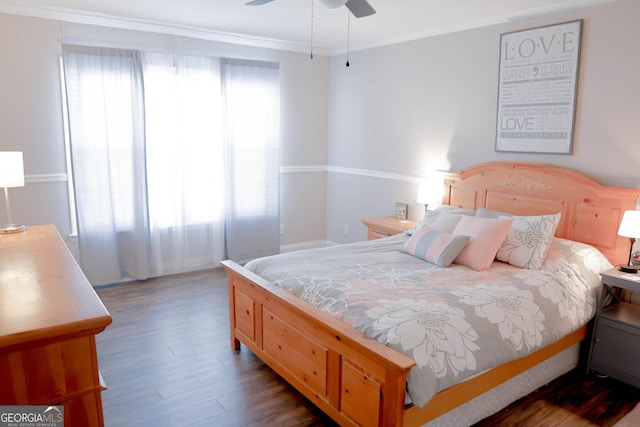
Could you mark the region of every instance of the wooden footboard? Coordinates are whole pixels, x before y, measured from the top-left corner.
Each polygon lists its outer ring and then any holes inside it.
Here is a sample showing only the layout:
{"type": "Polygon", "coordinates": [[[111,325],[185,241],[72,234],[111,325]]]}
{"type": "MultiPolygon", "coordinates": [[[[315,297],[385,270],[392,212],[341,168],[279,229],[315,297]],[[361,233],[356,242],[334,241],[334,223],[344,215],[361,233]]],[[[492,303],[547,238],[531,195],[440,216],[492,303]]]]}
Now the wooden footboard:
{"type": "Polygon", "coordinates": [[[240,350],[240,343],[244,344],[269,366],[326,413],[342,425],[381,426],[418,426],[436,418],[583,340],[586,334],[586,326],[559,341],[528,356],[502,365],[439,393],[423,408],[405,407],[406,376],[415,362],[275,286],[232,261],[222,261],[228,277],[231,347],[240,350]]]}
{"type": "Polygon", "coordinates": [[[384,426],[398,426],[403,424],[406,377],[415,362],[289,294],[231,261],[223,261],[223,265],[228,273],[229,281],[230,324],[231,344],[235,350],[240,350],[240,341],[275,371],[341,425],[384,426]]]}

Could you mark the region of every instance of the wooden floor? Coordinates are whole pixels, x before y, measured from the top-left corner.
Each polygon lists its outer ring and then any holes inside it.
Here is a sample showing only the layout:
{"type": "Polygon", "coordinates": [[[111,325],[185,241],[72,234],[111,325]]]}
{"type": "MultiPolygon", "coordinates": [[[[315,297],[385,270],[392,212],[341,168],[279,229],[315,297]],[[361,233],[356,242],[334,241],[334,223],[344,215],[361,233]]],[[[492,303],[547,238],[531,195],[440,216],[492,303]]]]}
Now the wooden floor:
{"type": "MultiPolygon", "coordinates": [[[[102,394],[106,427],[165,426],[335,426],[330,419],[282,380],[244,347],[238,354],[231,350],[229,340],[226,276],[221,268],[205,271],[104,287],[96,289],[115,321],[97,339],[100,370],[109,388],[102,394]]],[[[640,402],[640,391],[615,381],[571,372],[476,426],[611,426],[640,402]]]]}

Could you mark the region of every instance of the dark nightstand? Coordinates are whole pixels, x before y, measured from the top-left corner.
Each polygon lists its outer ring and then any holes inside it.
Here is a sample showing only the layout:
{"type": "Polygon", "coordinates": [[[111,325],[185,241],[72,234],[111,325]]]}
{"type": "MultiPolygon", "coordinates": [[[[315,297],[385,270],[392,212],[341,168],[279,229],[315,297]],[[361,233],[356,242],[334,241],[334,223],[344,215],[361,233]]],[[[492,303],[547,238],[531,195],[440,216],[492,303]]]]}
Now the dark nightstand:
{"type": "Polygon", "coordinates": [[[599,297],[588,363],[588,370],[614,378],[640,388],[640,306],[627,303],[621,300],[622,290],[640,291],[640,274],[624,273],[614,268],[601,274],[601,289],[599,297]]]}

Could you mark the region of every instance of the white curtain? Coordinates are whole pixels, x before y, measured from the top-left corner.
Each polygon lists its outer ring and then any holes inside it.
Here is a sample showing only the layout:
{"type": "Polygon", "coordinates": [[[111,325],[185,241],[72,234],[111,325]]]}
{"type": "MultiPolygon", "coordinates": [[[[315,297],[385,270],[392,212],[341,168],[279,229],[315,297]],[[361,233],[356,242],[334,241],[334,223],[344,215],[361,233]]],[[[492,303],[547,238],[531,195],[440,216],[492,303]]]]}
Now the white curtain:
{"type": "Polygon", "coordinates": [[[224,109],[226,174],[227,178],[226,241],[226,257],[242,262],[257,257],[278,253],[280,244],[279,223],[279,166],[280,113],[278,64],[234,59],[222,59],[222,82],[224,109]]]}
{"type": "Polygon", "coordinates": [[[76,215],[79,245],[79,261],[90,281],[95,284],[113,283],[125,277],[136,278],[150,277],[151,272],[150,243],[148,228],[145,147],[145,130],[143,96],[142,68],[139,54],[135,51],[89,48],[63,45],[68,115],[72,118],[68,123],[71,147],[73,181],[76,198],[76,215]]]}
{"type": "Polygon", "coordinates": [[[270,120],[279,120],[277,65],[252,63],[243,64],[211,58],[191,57],[64,45],[64,67],[73,179],[77,211],[80,263],[92,284],[97,285],[206,268],[217,265],[226,255],[240,261],[254,255],[276,253],[279,247],[278,128],[270,120]]]}
{"type": "Polygon", "coordinates": [[[211,58],[144,53],[143,58],[146,116],[147,176],[151,249],[153,256],[152,275],[161,275],[215,266],[224,256],[224,172],[222,133],[222,109],[219,60],[211,58]]]}

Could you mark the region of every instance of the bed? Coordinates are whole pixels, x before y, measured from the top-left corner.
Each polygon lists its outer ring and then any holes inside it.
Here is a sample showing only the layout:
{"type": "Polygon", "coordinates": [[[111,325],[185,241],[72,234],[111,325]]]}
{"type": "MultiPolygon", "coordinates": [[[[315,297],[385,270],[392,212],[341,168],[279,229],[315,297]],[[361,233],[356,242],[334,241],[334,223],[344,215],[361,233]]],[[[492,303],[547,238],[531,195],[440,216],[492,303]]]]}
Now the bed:
{"type": "MultiPolygon", "coordinates": [[[[448,379],[422,396],[413,385],[416,371],[422,371],[425,363],[419,353],[403,351],[396,329],[386,327],[384,334],[377,333],[344,307],[360,306],[360,313],[380,313],[380,308],[367,305],[373,298],[360,288],[346,291],[360,299],[354,304],[335,298],[331,304],[314,302],[312,291],[300,284],[312,276],[318,281],[327,280],[344,283],[340,276],[345,267],[316,271],[298,272],[297,266],[313,264],[308,257],[318,259],[348,259],[348,254],[332,254],[333,250],[353,251],[361,247],[374,264],[386,266],[384,253],[403,262],[429,264],[406,253],[411,236],[401,235],[375,241],[274,256],[254,261],[245,267],[229,260],[222,262],[228,274],[231,347],[239,351],[242,343],[340,425],[390,426],[447,423],[464,411],[483,418],[537,387],[541,379],[547,381],[576,366],[579,344],[587,336],[587,323],[593,314],[592,308],[582,309],[581,316],[573,316],[573,326],[558,335],[548,334],[544,327],[533,327],[534,334],[516,339],[524,350],[488,366],[481,356],[466,357],[466,362],[446,361],[450,371],[459,363],[479,362],[480,370],[452,383],[448,379]],[[293,294],[297,287],[307,296],[308,303],[293,294]],[[537,345],[527,345],[528,340],[537,340],[537,345]],[[374,246],[379,251],[368,253],[374,246]],[[543,345],[540,337],[547,334],[543,345]],[[516,384],[529,381],[524,387],[516,384]],[[509,401],[501,400],[507,394],[509,401]]],[[[518,268],[507,262],[492,262],[488,270],[480,271],[453,263],[447,267],[431,268],[438,276],[453,275],[462,285],[462,270],[476,277],[485,273],[494,275],[487,283],[515,270],[514,276],[524,277],[549,267],[555,257],[569,245],[592,251],[588,257],[601,257],[600,270],[624,262],[628,254],[628,240],[616,235],[624,210],[635,209],[640,190],[604,186],[577,172],[540,163],[491,162],[477,165],[458,172],[443,172],[444,191],[443,205],[466,211],[468,218],[491,217],[494,224],[512,224],[525,218],[554,218],[553,237],[545,254],[544,267],[518,268]]],[[[465,348],[475,351],[474,342],[482,338],[475,330],[461,338],[465,348]]],[[[592,307],[595,290],[592,283],[584,298],[592,307]]],[[[463,288],[451,292],[464,299],[463,288]]],[[[465,224],[481,221],[464,218],[465,224]]],[[[381,316],[368,316],[380,322],[381,316]]],[[[461,216],[452,210],[444,213],[461,216]]],[[[467,424],[474,418],[463,418],[467,424]]]]}

